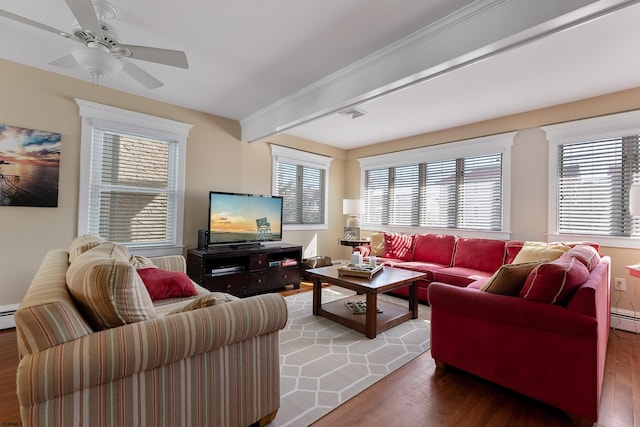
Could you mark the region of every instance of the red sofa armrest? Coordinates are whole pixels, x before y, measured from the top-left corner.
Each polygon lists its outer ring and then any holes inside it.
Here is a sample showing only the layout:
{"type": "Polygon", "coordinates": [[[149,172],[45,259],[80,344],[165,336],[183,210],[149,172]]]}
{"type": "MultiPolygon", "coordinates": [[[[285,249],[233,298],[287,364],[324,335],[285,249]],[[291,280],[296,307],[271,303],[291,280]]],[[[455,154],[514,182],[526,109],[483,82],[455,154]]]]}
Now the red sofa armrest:
{"type": "Polygon", "coordinates": [[[566,335],[595,338],[597,333],[597,319],[586,315],[569,310],[561,306],[523,299],[519,297],[502,295],[485,292],[473,288],[453,286],[437,282],[432,282],[429,287],[429,302],[432,308],[432,314],[441,310],[469,318],[481,319],[485,321],[526,329],[533,329],[547,331],[562,335],[566,335]]]}

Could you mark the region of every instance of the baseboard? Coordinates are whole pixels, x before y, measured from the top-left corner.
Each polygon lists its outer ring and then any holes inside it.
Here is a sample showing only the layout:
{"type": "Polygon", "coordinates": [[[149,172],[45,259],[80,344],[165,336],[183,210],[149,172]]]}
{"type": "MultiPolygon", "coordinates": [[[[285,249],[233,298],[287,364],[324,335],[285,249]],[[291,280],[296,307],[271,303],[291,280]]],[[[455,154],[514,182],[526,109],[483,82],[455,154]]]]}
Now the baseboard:
{"type": "Polygon", "coordinates": [[[638,313],[634,311],[621,309],[612,307],[611,312],[611,328],[615,329],[622,330],[634,333],[640,333],[640,318],[638,313]]]}
{"type": "Polygon", "coordinates": [[[0,330],[6,329],[15,328],[16,324],[15,323],[14,315],[19,305],[20,304],[13,304],[11,305],[6,305],[0,306],[0,330]]]}

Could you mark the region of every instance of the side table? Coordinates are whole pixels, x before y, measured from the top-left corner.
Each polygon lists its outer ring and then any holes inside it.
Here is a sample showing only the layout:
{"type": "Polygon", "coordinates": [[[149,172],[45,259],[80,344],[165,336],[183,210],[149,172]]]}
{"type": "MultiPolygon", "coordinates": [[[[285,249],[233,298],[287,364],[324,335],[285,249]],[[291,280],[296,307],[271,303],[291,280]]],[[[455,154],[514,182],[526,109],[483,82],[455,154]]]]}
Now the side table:
{"type": "Polygon", "coordinates": [[[360,246],[371,242],[369,238],[367,238],[352,240],[341,239],[343,238],[339,239],[339,244],[343,246],[348,246],[353,247],[360,246]]]}

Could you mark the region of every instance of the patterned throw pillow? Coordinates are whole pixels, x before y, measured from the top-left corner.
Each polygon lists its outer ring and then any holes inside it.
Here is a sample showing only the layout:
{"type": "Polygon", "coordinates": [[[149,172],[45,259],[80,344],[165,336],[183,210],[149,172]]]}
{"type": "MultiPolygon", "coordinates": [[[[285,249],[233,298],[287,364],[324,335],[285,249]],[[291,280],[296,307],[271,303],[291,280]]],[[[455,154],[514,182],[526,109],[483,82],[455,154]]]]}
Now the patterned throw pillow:
{"type": "Polygon", "coordinates": [[[181,272],[176,272],[153,267],[138,269],[137,272],[140,276],[150,296],[152,301],[170,298],[196,296],[198,293],[193,283],[185,273],[181,272]]]}
{"type": "Polygon", "coordinates": [[[101,330],[145,320],[152,319],[157,317],[153,304],[145,286],[134,268],[129,261],[130,256],[126,247],[110,242],[104,242],[79,256],[71,264],[66,274],[67,286],[72,297],[87,320],[97,330],[101,330]]]}
{"type": "Polygon", "coordinates": [[[570,249],[569,246],[549,244],[541,242],[532,242],[526,241],[519,253],[514,257],[513,264],[540,260],[545,259],[549,261],[553,261],[561,257],[564,253],[570,249]]]}
{"type": "Polygon", "coordinates": [[[385,249],[384,258],[390,258],[399,259],[404,261],[408,261],[412,260],[413,254],[412,252],[413,248],[413,241],[414,237],[413,235],[396,233],[384,233],[385,243],[384,241],[385,249]]]}
{"type": "Polygon", "coordinates": [[[480,290],[486,292],[512,296],[518,296],[529,275],[534,268],[547,261],[545,260],[515,264],[506,264],[500,267],[500,269],[493,274],[485,284],[480,287],[480,290]]]}
{"type": "Polygon", "coordinates": [[[571,257],[563,257],[549,263],[545,263],[535,267],[528,277],[519,295],[524,298],[554,304],[558,304],[562,305],[568,302],[576,289],[588,279],[589,273],[587,267],[575,258],[571,257]]]}

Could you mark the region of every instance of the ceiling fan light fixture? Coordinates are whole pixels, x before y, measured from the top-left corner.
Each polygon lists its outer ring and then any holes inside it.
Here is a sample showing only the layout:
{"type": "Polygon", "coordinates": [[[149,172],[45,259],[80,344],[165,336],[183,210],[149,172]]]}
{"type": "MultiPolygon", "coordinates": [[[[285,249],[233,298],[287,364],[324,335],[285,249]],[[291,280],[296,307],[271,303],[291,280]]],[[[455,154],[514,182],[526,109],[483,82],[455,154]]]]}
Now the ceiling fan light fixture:
{"type": "Polygon", "coordinates": [[[73,56],[80,66],[89,71],[91,75],[97,78],[113,75],[122,70],[123,66],[123,61],[119,58],[112,55],[98,48],[82,47],[72,49],[72,54],[73,56]]]}

